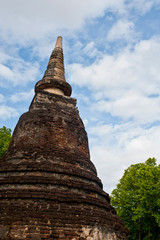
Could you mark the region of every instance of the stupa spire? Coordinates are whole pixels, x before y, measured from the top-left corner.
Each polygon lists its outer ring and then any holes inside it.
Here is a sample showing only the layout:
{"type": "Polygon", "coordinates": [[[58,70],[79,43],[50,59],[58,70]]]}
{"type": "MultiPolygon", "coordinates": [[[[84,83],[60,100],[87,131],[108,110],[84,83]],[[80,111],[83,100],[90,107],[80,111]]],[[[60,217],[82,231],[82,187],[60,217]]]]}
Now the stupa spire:
{"type": "Polygon", "coordinates": [[[62,37],[60,36],[58,36],[57,39],[55,46],[55,48],[59,48],[63,49],[62,44],[62,37]]]}
{"type": "Polygon", "coordinates": [[[64,61],[63,56],[62,38],[60,35],[57,39],[54,50],[53,51],[50,57],[47,68],[44,75],[42,80],[38,81],[35,87],[35,91],[42,90],[60,95],[70,96],[72,90],[70,85],[66,82],[65,77],[64,61]]]}

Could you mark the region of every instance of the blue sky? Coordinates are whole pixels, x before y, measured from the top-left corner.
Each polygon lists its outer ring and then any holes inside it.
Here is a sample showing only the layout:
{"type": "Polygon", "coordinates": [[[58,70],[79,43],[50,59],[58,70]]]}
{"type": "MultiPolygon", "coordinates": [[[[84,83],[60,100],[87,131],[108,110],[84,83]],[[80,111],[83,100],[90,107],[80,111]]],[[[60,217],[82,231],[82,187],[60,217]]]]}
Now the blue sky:
{"type": "Polygon", "coordinates": [[[160,17],[160,0],[82,0],[4,0],[0,0],[0,119],[0,128],[4,125],[14,130],[16,124],[21,114],[27,111],[33,97],[35,83],[42,78],[58,35],[63,36],[64,56],[66,75],[66,79],[72,86],[73,91],[72,96],[76,98],[81,117],[84,122],[89,139],[91,158],[95,165],[106,191],[110,193],[115,187],[126,168],[132,164],[143,162],[150,157],[156,157],[159,164],[160,154],[159,146],[160,142],[160,17]]]}

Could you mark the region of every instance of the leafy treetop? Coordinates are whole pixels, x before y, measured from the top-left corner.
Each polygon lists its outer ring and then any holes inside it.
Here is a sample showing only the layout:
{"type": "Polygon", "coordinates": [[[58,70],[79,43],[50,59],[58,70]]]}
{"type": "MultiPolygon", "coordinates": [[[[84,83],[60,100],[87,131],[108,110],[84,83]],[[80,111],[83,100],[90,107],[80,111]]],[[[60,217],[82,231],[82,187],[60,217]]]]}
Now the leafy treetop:
{"type": "Polygon", "coordinates": [[[0,157],[2,157],[7,150],[11,140],[11,129],[7,128],[4,126],[1,128],[0,129],[0,157]]]}
{"type": "Polygon", "coordinates": [[[117,211],[117,213],[123,220],[126,226],[130,231],[130,235],[129,239],[133,240],[142,239],[144,240],[149,239],[156,240],[160,238],[160,184],[160,165],[156,164],[156,158],[149,158],[145,163],[141,163],[130,166],[125,172],[123,176],[118,183],[117,188],[112,191],[111,198],[111,202],[117,211]]]}

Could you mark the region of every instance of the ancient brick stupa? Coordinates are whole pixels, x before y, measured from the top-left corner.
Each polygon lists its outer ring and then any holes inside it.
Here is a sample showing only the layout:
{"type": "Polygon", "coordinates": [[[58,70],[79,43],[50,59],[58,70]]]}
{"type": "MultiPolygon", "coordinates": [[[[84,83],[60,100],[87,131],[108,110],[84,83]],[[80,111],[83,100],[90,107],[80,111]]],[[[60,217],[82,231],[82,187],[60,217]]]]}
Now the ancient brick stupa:
{"type": "Polygon", "coordinates": [[[109,204],[110,200],[108,194],[103,191],[101,182],[97,175],[96,170],[93,164],[90,160],[87,135],[82,121],[79,116],[76,106],[76,100],[70,97],[71,93],[71,87],[65,80],[63,60],[62,39],[58,37],[57,42],[50,58],[47,69],[42,80],[38,81],[35,87],[35,95],[28,111],[21,116],[14,131],[11,143],[7,152],[0,162],[0,239],[5,240],[14,239],[27,240],[31,239],[38,240],[42,239],[57,240],[103,240],[116,240],[127,239],[127,232],[121,220],[116,214],[115,209],[109,204]]]}

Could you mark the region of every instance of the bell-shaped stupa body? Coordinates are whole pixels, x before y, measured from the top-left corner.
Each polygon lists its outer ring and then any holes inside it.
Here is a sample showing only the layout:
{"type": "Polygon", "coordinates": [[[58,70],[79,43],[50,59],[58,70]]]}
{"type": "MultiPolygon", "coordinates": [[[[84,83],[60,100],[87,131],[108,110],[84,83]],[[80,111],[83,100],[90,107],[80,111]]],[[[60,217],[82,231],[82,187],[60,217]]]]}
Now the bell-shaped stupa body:
{"type": "Polygon", "coordinates": [[[62,39],[59,37],[56,44],[49,61],[47,69],[42,80],[37,83],[35,87],[35,95],[28,112],[24,113],[20,118],[14,131],[8,151],[0,161],[0,239],[5,240],[27,240],[31,239],[38,240],[44,239],[53,240],[126,240],[128,233],[120,219],[111,205],[108,194],[103,191],[101,182],[97,175],[96,170],[93,164],[90,160],[87,135],[82,121],[76,106],[76,100],[70,97],[71,91],[71,87],[65,80],[63,61],[62,39]]]}

